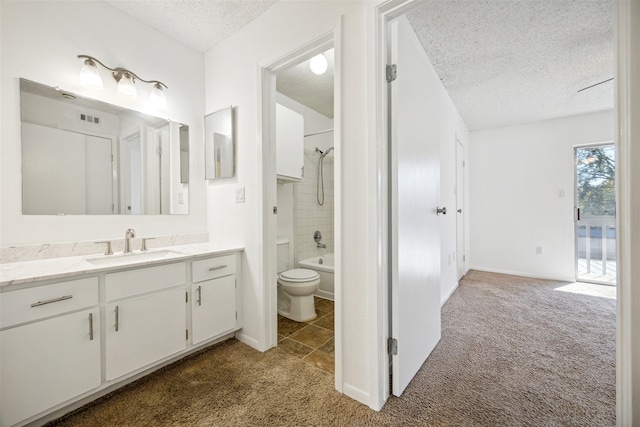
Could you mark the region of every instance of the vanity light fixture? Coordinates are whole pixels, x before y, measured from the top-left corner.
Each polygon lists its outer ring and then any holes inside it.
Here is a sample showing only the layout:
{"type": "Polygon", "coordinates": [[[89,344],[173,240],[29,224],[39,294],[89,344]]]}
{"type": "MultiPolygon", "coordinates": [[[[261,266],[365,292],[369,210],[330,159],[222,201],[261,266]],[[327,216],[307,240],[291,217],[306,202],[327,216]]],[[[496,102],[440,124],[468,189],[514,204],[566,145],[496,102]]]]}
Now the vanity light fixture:
{"type": "Polygon", "coordinates": [[[162,108],[166,107],[166,98],[163,89],[169,88],[163,83],[156,80],[144,80],[131,71],[121,67],[113,68],[107,66],[94,57],[86,55],[78,55],[78,58],[84,59],[84,63],[80,73],[80,80],[84,85],[95,88],[102,89],[103,85],[102,79],[98,71],[96,63],[112,72],[113,78],[118,82],[117,93],[124,96],[133,98],[137,98],[137,92],[135,84],[135,80],[153,84],[150,94],[149,100],[153,107],[158,108],[162,108]]]}
{"type": "Polygon", "coordinates": [[[310,68],[313,73],[317,75],[321,75],[325,73],[327,69],[328,65],[327,59],[324,55],[324,53],[315,56],[310,59],[310,68]]]}

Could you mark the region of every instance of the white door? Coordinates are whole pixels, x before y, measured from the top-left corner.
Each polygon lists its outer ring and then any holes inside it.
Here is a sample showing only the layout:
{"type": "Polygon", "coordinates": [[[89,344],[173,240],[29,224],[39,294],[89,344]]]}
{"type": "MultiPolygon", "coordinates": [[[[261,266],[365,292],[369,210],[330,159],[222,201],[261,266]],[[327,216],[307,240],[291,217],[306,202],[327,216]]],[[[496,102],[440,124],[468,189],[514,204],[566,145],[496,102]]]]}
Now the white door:
{"type": "Polygon", "coordinates": [[[464,276],[466,259],[465,250],[465,229],[464,227],[466,210],[464,206],[464,202],[465,188],[464,183],[465,171],[464,148],[460,141],[456,139],[456,240],[457,280],[464,276]]]}
{"type": "Polygon", "coordinates": [[[404,16],[390,24],[392,63],[397,65],[397,79],[391,83],[391,219],[392,241],[391,327],[392,335],[397,341],[397,354],[392,356],[392,393],[399,397],[440,339],[440,242],[437,209],[439,198],[440,179],[438,147],[438,136],[431,125],[437,121],[438,111],[429,101],[433,88],[425,81],[424,76],[430,69],[429,61],[413,30],[404,16]]]}

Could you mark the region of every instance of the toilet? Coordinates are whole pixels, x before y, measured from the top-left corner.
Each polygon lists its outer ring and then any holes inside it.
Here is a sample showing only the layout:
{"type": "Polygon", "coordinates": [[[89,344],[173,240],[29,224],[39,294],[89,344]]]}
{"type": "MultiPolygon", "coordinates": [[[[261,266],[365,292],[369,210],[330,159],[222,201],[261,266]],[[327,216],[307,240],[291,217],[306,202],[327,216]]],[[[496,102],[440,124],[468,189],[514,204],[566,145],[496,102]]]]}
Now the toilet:
{"type": "Polygon", "coordinates": [[[314,298],[314,292],[318,289],[320,282],[320,275],[315,271],[307,269],[288,269],[291,265],[289,250],[289,241],[285,239],[279,239],[277,243],[277,256],[278,260],[277,269],[278,272],[277,283],[278,314],[289,319],[300,322],[304,322],[316,318],[314,298]]]}

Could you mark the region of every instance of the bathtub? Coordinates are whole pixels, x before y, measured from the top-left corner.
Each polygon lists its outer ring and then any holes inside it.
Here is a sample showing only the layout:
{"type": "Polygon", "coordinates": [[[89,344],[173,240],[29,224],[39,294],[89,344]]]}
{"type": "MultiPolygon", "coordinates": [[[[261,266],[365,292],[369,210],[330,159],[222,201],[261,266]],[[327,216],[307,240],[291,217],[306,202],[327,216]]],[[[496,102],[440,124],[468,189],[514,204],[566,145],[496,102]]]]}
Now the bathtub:
{"type": "Polygon", "coordinates": [[[334,254],[330,253],[319,257],[310,258],[305,260],[300,260],[298,263],[298,267],[314,270],[320,275],[321,282],[318,291],[314,294],[319,297],[331,300],[334,300],[334,254]]]}

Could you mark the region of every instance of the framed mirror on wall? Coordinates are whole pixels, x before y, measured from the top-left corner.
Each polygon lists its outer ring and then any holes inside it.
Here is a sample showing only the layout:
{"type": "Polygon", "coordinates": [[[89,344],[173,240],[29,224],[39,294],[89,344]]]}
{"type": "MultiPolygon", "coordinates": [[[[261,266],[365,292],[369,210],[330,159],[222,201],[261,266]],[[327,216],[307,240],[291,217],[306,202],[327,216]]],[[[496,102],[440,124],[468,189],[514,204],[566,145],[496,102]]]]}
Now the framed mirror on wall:
{"type": "Polygon", "coordinates": [[[189,214],[189,129],[186,125],[85,97],[20,78],[22,142],[22,212],[26,215],[82,215],[189,214]]]}
{"type": "Polygon", "coordinates": [[[209,180],[227,178],[233,177],[235,173],[235,154],[233,124],[233,107],[229,107],[205,116],[205,179],[209,180]]]}

